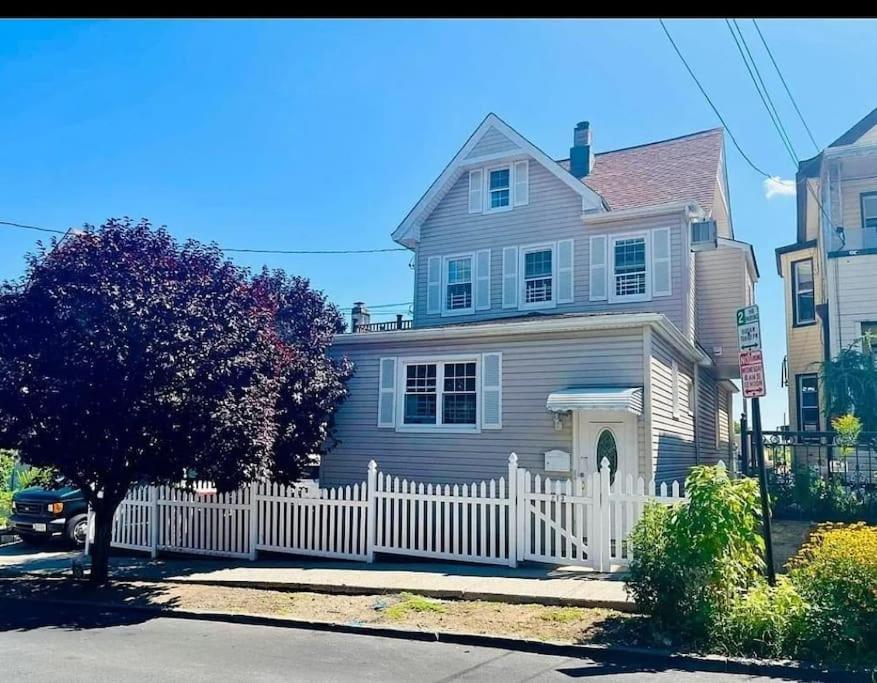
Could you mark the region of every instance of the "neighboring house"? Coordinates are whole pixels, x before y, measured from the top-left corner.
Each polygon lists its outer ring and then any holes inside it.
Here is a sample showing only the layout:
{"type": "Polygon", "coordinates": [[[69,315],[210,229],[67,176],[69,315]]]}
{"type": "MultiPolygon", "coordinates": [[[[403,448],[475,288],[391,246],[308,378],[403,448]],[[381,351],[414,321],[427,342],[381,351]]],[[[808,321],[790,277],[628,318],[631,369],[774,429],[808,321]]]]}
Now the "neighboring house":
{"type": "Polygon", "coordinates": [[[393,239],[415,254],[413,321],[370,324],[364,304],[355,307],[352,333],[338,336],[332,352],[346,355],[356,364],[348,398],[336,415],[337,446],[322,459],[322,484],[361,482],[369,459],[376,459],[383,471],[401,478],[445,482],[467,482],[505,475],[510,452],[530,471],[562,478],[590,473],[605,456],[619,473],[666,481],[683,478],[692,465],[730,459],[733,379],[738,377],[735,309],[751,303],[758,274],[751,245],[734,240],[724,158],[723,131],[716,129],[625,149],[594,154],[588,122],[576,125],[570,159],[554,160],[493,114],[489,114],[393,233],[393,239]]]}
{"type": "Polygon", "coordinates": [[[797,177],[797,241],[776,250],[777,269],[785,284],[787,354],[784,374],[787,379],[790,429],[794,431],[828,431],[824,416],[824,398],[819,386],[819,365],[823,360],[835,357],[840,350],[852,346],[862,351],[862,337],[868,332],[877,333],[877,171],[877,112],[876,108],[814,158],[800,162],[797,177]]]}

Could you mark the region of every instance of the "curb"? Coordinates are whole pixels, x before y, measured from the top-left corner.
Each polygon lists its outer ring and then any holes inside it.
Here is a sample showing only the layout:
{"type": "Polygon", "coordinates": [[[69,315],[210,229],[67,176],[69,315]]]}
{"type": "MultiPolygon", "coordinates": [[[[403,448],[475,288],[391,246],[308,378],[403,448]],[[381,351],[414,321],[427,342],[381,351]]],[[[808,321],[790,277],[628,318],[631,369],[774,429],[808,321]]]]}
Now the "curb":
{"type": "MultiPolygon", "coordinates": [[[[647,648],[591,644],[568,644],[510,637],[454,632],[409,630],[402,628],[284,618],[255,614],[239,614],[200,610],[189,610],[133,605],[121,605],[110,602],[36,598],[41,602],[68,605],[81,605],[126,611],[137,611],[160,617],[188,620],[288,628],[429,642],[437,642],[468,646],[496,648],[528,653],[590,659],[596,661],[618,664],[625,668],[637,667],[649,670],[662,670],[666,669],[696,672],[724,673],[789,678],[795,680],[853,682],[872,680],[869,672],[820,667],[811,663],[737,658],[714,655],[687,654],[647,648]]],[[[28,602],[35,598],[6,598],[28,602]]]]}

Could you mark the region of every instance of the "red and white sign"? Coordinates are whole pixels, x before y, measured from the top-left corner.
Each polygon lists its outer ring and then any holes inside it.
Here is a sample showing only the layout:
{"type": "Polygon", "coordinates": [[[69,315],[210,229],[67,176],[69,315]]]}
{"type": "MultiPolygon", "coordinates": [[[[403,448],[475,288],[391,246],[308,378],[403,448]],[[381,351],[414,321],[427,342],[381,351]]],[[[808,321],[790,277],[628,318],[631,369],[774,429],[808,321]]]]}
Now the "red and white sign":
{"type": "Polygon", "coordinates": [[[762,352],[758,350],[741,351],[739,357],[743,394],[744,398],[759,398],[765,396],[765,377],[762,352]]]}

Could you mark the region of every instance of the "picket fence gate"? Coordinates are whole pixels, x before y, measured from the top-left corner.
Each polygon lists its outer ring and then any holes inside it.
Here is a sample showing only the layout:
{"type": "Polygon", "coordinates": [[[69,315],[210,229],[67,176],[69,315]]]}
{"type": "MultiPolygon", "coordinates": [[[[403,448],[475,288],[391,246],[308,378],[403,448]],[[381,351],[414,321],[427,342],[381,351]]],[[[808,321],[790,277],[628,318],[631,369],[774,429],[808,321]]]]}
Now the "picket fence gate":
{"type": "Polygon", "coordinates": [[[361,484],[317,489],[260,481],[232,492],[215,493],[207,482],[196,482],[192,489],[169,486],[143,486],[132,488],[114,517],[112,544],[116,547],[150,552],[153,557],[160,551],[252,559],[261,551],[372,562],[375,552],[436,559],[516,566],[519,561],[582,565],[605,572],[625,567],[632,559],[628,538],[648,502],[670,504],[683,500],[678,482],[659,485],[629,476],[613,481],[608,460],[602,460],[600,471],[582,478],[552,480],[518,467],[516,454],[510,455],[507,478],[453,485],[399,479],[378,471],[375,461],[369,463],[366,479],[361,484]]]}

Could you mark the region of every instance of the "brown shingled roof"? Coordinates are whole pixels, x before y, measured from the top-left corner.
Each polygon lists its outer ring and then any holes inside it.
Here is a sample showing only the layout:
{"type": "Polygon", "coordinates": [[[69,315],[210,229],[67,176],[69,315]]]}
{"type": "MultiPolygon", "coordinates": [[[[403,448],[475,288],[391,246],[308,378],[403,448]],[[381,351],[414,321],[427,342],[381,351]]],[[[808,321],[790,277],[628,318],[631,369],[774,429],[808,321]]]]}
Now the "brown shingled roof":
{"type": "MultiPolygon", "coordinates": [[[[712,209],[723,144],[723,129],[717,128],[672,139],[596,154],[593,170],[582,181],[601,195],[612,211],[673,202],[696,201],[708,212],[712,209]]],[[[570,163],[567,159],[558,161],[567,170],[570,163]]]]}

